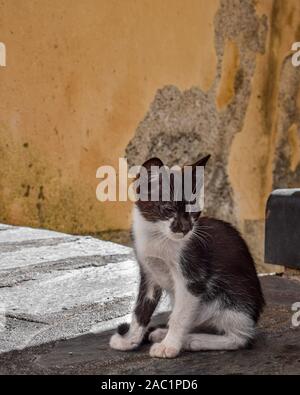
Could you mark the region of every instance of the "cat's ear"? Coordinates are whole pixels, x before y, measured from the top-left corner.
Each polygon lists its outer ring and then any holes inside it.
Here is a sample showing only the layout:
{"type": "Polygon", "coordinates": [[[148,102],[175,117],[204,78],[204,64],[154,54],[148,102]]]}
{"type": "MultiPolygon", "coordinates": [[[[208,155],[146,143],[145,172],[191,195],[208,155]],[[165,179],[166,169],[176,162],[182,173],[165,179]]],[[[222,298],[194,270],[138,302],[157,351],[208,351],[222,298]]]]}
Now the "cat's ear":
{"type": "Polygon", "coordinates": [[[156,179],[160,175],[163,170],[164,165],[162,161],[159,158],[155,157],[149,159],[143,163],[141,171],[140,170],[141,176],[143,172],[144,174],[144,176],[148,178],[150,174],[150,178],[149,180],[150,182],[156,179]]]}
{"type": "Polygon", "coordinates": [[[157,202],[161,196],[162,184],[163,182],[167,182],[165,177],[166,175],[166,170],[162,161],[159,158],[155,157],[144,162],[140,169],[139,177],[139,181],[140,187],[138,191],[140,194],[142,200],[152,198],[154,195],[157,202]]]}
{"type": "Polygon", "coordinates": [[[196,202],[198,202],[201,194],[202,187],[204,183],[204,173],[200,171],[200,169],[198,168],[204,167],[204,169],[211,155],[205,155],[207,156],[203,157],[196,162],[191,165],[192,169],[191,176],[191,190],[192,192],[190,197],[191,201],[196,202]]]}
{"type": "Polygon", "coordinates": [[[142,166],[148,171],[152,170],[151,169],[151,167],[157,167],[159,168],[165,165],[163,163],[159,158],[155,157],[153,158],[151,158],[144,162],[142,166]]]}
{"type": "Polygon", "coordinates": [[[201,167],[199,166],[205,167],[208,161],[211,156],[210,154],[202,158],[193,164],[192,163],[192,167],[197,167],[197,166],[201,167]]]}

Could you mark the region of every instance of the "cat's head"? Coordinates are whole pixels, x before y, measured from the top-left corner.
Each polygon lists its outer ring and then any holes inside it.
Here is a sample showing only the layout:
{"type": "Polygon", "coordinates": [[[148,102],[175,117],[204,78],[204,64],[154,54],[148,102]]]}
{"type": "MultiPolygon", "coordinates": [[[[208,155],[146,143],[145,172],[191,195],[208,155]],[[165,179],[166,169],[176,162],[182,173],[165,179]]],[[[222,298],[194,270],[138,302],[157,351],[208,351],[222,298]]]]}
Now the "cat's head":
{"type": "MultiPolygon", "coordinates": [[[[166,236],[174,240],[182,239],[189,234],[201,213],[200,206],[195,205],[197,198],[195,191],[198,190],[199,183],[198,170],[205,167],[210,155],[208,155],[198,160],[195,164],[189,165],[190,177],[185,179],[190,181],[190,196],[185,190],[187,183],[184,179],[186,175],[184,168],[178,168],[171,170],[164,166],[163,162],[157,158],[151,158],[144,163],[138,177],[139,183],[138,192],[141,192],[142,187],[146,185],[146,195],[141,193],[136,203],[137,208],[144,219],[150,222],[155,223],[162,233],[166,236]],[[152,199],[154,194],[157,199],[152,199]],[[188,208],[193,206],[193,210],[188,208]]],[[[201,182],[204,182],[202,177],[201,182]]]]}

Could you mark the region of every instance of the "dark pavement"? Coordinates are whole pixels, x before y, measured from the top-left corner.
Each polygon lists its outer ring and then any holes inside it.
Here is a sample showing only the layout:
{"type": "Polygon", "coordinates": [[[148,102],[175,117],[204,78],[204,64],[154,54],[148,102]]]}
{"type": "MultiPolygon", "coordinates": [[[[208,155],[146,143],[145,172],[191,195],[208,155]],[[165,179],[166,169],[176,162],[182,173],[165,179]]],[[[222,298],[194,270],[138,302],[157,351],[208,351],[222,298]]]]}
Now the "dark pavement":
{"type": "MultiPolygon", "coordinates": [[[[248,374],[300,374],[300,326],[292,326],[292,319],[293,312],[291,308],[292,304],[300,301],[300,281],[273,276],[267,276],[261,278],[267,303],[264,313],[259,325],[257,340],[251,349],[242,350],[231,352],[204,352],[192,353],[184,352],[177,359],[169,360],[154,359],[149,357],[148,353],[149,345],[144,345],[140,350],[132,352],[118,352],[110,349],[108,343],[111,331],[98,334],[90,334],[67,340],[62,340],[23,350],[5,353],[0,356],[0,374],[144,374],[223,374],[227,375],[248,374]]],[[[166,316],[160,316],[159,321],[163,320],[166,316]]]]}

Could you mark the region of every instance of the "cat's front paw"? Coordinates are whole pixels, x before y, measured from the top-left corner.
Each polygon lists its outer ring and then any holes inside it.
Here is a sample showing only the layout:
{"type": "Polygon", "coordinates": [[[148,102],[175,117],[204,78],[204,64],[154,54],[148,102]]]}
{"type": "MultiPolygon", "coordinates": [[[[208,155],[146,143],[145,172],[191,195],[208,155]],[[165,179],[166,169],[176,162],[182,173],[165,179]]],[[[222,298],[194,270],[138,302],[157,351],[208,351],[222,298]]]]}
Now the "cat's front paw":
{"type": "Polygon", "coordinates": [[[150,349],[150,355],[151,357],[162,358],[174,358],[178,356],[180,352],[180,349],[173,346],[169,346],[162,341],[162,342],[153,344],[150,349]]]}
{"type": "Polygon", "coordinates": [[[122,336],[118,333],[115,333],[111,338],[109,343],[111,348],[122,351],[127,351],[135,349],[139,346],[139,342],[137,342],[134,338],[126,336],[122,336]]]}

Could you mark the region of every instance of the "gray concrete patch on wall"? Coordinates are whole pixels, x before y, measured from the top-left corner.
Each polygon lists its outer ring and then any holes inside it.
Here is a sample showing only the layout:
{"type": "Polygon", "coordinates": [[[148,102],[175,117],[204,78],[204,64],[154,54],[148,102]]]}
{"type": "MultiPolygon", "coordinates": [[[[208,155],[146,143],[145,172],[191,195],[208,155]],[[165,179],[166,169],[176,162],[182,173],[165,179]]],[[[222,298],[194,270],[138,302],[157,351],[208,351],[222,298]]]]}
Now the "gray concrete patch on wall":
{"type": "Polygon", "coordinates": [[[148,158],[155,156],[160,157],[167,166],[190,164],[208,153],[213,155],[207,166],[205,177],[205,185],[208,191],[205,196],[205,213],[233,222],[237,224],[238,220],[234,199],[234,193],[230,184],[227,171],[229,155],[233,138],[242,128],[251,93],[251,80],[254,74],[257,54],[264,54],[267,29],[267,20],[266,16],[257,17],[254,4],[251,0],[240,2],[235,2],[223,0],[215,17],[215,48],[217,56],[217,67],[215,79],[210,88],[206,93],[196,86],[182,92],[175,86],[165,86],[158,90],[146,116],[139,125],[134,136],[126,148],[126,155],[131,165],[141,164],[148,158]],[[221,80],[225,46],[227,40],[234,41],[237,49],[239,61],[233,81],[234,91],[232,98],[220,109],[216,103],[221,80]]]}

